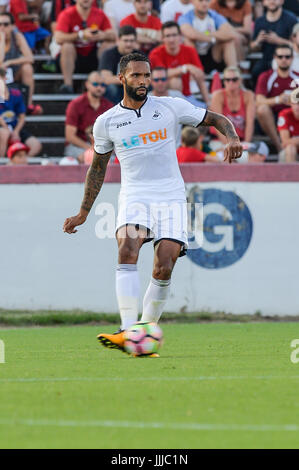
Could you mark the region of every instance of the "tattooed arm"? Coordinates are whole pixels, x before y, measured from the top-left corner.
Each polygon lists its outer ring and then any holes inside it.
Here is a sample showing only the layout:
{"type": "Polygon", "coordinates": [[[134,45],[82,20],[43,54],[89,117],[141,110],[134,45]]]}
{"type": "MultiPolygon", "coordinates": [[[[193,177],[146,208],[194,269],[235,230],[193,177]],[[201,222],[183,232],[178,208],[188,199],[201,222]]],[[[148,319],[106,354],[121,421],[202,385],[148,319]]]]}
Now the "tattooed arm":
{"type": "Polygon", "coordinates": [[[93,161],[87,173],[85,183],[85,188],[84,195],[80,210],[78,215],[68,218],[64,221],[63,231],[69,233],[76,233],[75,227],[84,223],[89,213],[96,198],[100,191],[104,181],[107,166],[111,153],[111,152],[104,154],[97,154],[95,151],[94,154],[93,161]]]}
{"type": "Polygon", "coordinates": [[[233,125],[231,121],[223,115],[209,111],[208,110],[204,120],[199,126],[213,126],[221,133],[227,138],[228,142],[224,152],[224,161],[228,160],[229,164],[233,160],[241,157],[243,149],[238,136],[233,125]]]}

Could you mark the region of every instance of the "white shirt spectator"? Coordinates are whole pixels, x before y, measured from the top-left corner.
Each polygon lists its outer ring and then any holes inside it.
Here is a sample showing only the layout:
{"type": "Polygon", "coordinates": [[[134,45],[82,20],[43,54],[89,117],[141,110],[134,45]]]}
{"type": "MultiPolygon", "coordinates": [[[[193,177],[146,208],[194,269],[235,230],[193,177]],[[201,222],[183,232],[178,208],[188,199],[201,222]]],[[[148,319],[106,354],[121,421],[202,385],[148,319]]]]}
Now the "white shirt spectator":
{"type": "Polygon", "coordinates": [[[162,23],[165,23],[167,21],[173,21],[177,22],[178,18],[183,14],[184,14],[193,9],[193,5],[191,1],[192,0],[187,0],[188,2],[189,3],[184,3],[180,0],[166,0],[161,6],[161,13],[160,18],[162,23]]]}
{"type": "Polygon", "coordinates": [[[121,20],[127,16],[131,15],[131,14],[135,13],[135,9],[132,0],[109,0],[105,2],[103,10],[117,30],[119,29],[119,25],[121,20]]]}

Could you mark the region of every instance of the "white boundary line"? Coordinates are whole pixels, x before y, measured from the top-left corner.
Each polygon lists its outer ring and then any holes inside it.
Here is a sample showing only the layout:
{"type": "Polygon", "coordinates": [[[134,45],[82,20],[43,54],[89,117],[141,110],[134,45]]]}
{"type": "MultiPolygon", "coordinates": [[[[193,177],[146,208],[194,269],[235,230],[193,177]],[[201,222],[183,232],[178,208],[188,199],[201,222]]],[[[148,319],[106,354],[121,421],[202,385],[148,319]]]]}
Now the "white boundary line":
{"type": "Polygon", "coordinates": [[[165,381],[188,381],[193,382],[191,381],[236,380],[270,380],[293,379],[299,379],[299,375],[285,376],[262,376],[207,376],[173,377],[48,377],[40,378],[36,377],[12,378],[0,378],[0,383],[28,383],[51,382],[72,382],[76,381],[87,382],[109,382],[113,381],[117,382],[154,381],[160,382],[165,381]]]}
{"type": "Polygon", "coordinates": [[[286,431],[299,432],[299,424],[272,425],[268,424],[231,424],[197,423],[175,423],[153,422],[138,422],[124,421],[102,420],[86,421],[64,420],[29,419],[0,419],[0,425],[9,425],[13,426],[20,425],[36,427],[88,427],[111,428],[124,428],[147,429],[163,429],[201,431],[246,431],[279,432],[286,431]]]}

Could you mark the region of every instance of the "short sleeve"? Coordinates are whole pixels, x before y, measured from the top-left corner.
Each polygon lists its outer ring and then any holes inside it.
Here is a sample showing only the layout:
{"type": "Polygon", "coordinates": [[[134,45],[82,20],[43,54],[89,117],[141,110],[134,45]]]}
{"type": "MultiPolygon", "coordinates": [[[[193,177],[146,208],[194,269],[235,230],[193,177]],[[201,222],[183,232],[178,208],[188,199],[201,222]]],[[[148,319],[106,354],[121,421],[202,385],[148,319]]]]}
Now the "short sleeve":
{"type": "Polygon", "coordinates": [[[195,127],[199,125],[204,121],[207,111],[206,109],[194,106],[186,100],[181,98],[173,98],[173,101],[172,101],[175,112],[178,118],[179,123],[185,125],[189,125],[195,127]]]}
{"type": "Polygon", "coordinates": [[[256,87],[255,92],[256,95],[259,94],[266,96],[268,95],[267,87],[267,83],[268,79],[267,75],[264,74],[266,73],[263,73],[259,76],[256,87]]]}
{"type": "Polygon", "coordinates": [[[67,10],[64,10],[60,12],[57,19],[56,30],[56,31],[60,31],[65,33],[69,33],[70,31],[69,19],[69,15],[67,14],[67,10]]]}
{"type": "Polygon", "coordinates": [[[166,67],[167,69],[167,64],[163,60],[160,48],[160,46],[157,46],[159,47],[153,49],[150,53],[149,56],[149,61],[150,59],[152,69],[156,68],[157,67],[166,67]]]}
{"type": "Polygon", "coordinates": [[[68,125],[75,126],[73,127],[78,127],[79,121],[79,115],[80,115],[76,100],[73,100],[69,102],[69,103],[66,110],[66,120],[65,124],[68,125]]]}
{"type": "Polygon", "coordinates": [[[179,17],[178,22],[178,23],[180,26],[184,24],[191,24],[189,25],[193,26],[193,22],[194,14],[192,9],[191,11],[184,14],[179,17]]]}
{"type": "Polygon", "coordinates": [[[100,27],[102,31],[105,31],[112,28],[111,23],[107,15],[103,12],[102,13],[101,25],[100,27]]]}
{"type": "Polygon", "coordinates": [[[113,142],[108,138],[107,133],[107,125],[106,127],[107,120],[101,116],[99,116],[96,120],[94,126],[93,126],[94,148],[95,152],[99,154],[104,154],[109,152],[113,150],[113,142]]]}

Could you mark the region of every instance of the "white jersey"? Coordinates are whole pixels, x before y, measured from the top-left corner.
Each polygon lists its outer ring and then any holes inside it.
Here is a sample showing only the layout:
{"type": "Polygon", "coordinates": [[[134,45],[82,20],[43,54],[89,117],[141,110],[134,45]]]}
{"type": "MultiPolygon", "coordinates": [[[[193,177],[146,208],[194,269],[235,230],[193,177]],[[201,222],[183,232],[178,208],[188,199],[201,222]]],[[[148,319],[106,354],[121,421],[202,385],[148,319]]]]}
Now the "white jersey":
{"type": "Polygon", "coordinates": [[[181,98],[161,97],[148,96],[144,104],[137,110],[125,107],[121,102],[98,117],[95,122],[93,130],[95,145],[95,151],[99,154],[106,154],[114,149],[121,166],[121,182],[120,199],[126,201],[156,201],[185,200],[185,193],[184,182],[180,172],[176,152],[176,136],[178,124],[197,126],[204,120],[207,110],[196,107],[181,98]]]}

